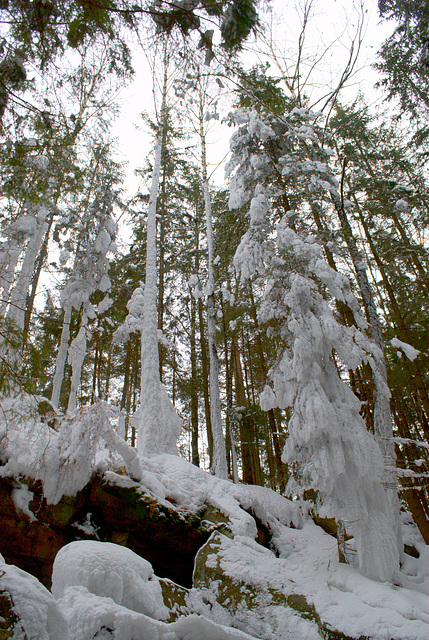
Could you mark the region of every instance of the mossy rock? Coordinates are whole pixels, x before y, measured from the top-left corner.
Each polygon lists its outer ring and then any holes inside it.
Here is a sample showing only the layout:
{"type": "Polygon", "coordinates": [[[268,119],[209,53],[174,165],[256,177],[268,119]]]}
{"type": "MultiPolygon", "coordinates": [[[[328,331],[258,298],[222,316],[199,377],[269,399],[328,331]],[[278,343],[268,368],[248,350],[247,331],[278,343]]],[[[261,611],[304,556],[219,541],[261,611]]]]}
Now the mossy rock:
{"type": "Polygon", "coordinates": [[[220,509],[209,503],[205,503],[203,510],[199,514],[202,519],[216,525],[223,524],[230,524],[230,520],[220,509]]]}
{"type": "MultiPolygon", "coordinates": [[[[225,573],[222,567],[222,551],[224,547],[235,543],[216,531],[199,551],[196,557],[193,579],[194,588],[208,588],[215,591],[217,602],[226,609],[241,622],[246,622],[246,612],[252,612],[252,619],[260,623],[261,627],[268,624],[271,628],[273,634],[278,634],[279,640],[283,637],[282,632],[278,625],[278,617],[275,609],[287,607],[296,615],[312,624],[316,633],[325,640],[355,640],[330,627],[321,620],[314,606],[308,602],[305,596],[301,594],[282,592],[275,588],[258,583],[257,575],[253,583],[247,583],[225,573]]],[[[257,625],[253,630],[258,633],[257,625]]]]}
{"type": "Polygon", "coordinates": [[[190,591],[184,587],[181,586],[168,579],[160,578],[159,580],[161,587],[164,603],[169,610],[170,615],[168,621],[169,623],[174,621],[182,615],[190,615],[192,612],[188,606],[187,599],[190,591]]]}
{"type": "Polygon", "coordinates": [[[27,640],[27,636],[20,621],[13,608],[13,603],[11,595],[6,591],[1,590],[0,593],[0,640],[6,640],[16,638],[23,640],[27,640]]]}

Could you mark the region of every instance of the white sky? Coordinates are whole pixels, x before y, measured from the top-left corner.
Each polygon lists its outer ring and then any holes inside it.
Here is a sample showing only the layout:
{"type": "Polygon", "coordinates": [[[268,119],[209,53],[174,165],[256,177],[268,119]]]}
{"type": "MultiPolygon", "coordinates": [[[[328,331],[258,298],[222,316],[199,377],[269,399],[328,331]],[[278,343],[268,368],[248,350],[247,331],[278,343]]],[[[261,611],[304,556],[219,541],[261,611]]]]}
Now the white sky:
{"type": "MultiPolygon", "coordinates": [[[[308,57],[307,68],[319,58],[321,52],[328,51],[323,59],[317,62],[317,74],[312,74],[311,81],[315,84],[314,95],[318,95],[324,85],[334,83],[341,73],[348,58],[351,41],[356,34],[360,18],[364,17],[363,41],[355,76],[343,94],[343,100],[351,102],[361,89],[374,108],[383,101],[382,94],[373,88],[378,76],[370,66],[380,45],[393,30],[392,23],[379,23],[377,0],[362,0],[363,9],[359,0],[313,0],[312,18],[309,24],[305,50],[308,57]]],[[[135,53],[134,66],[136,72],[134,82],[120,94],[121,112],[113,130],[113,135],[118,137],[119,157],[129,163],[125,186],[130,198],[140,189],[145,191],[140,178],[134,175],[135,168],[144,166],[147,157],[151,152],[152,142],[146,126],[141,122],[140,113],[144,111],[154,114],[151,71],[148,59],[140,47],[135,53]]],[[[302,7],[306,4],[306,0],[273,0],[275,39],[279,52],[292,59],[296,58],[297,45],[302,19],[302,7]]],[[[208,135],[208,151],[212,169],[222,162],[228,150],[228,142],[231,132],[226,125],[217,124],[208,135]]],[[[258,61],[255,51],[257,43],[251,40],[243,53],[243,63],[249,67],[258,61]]],[[[223,167],[214,173],[214,179],[219,185],[223,179],[223,167]]]]}

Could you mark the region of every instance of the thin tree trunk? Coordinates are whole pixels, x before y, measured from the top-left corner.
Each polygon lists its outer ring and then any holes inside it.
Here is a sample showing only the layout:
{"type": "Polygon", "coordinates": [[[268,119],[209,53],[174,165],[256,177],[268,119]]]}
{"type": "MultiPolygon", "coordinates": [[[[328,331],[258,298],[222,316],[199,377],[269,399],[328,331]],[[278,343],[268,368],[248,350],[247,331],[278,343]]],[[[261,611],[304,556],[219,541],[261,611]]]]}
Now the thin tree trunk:
{"type": "Polygon", "coordinates": [[[70,327],[72,311],[71,305],[67,304],[64,309],[64,313],[63,324],[60,343],[55,365],[55,369],[51,399],[52,404],[56,407],[58,407],[60,398],[62,383],[63,383],[65,366],[67,358],[67,355],[70,338],[70,327]]]}
{"type": "Polygon", "coordinates": [[[109,396],[110,382],[111,373],[112,355],[112,342],[110,342],[109,347],[108,354],[107,367],[105,384],[105,388],[104,397],[105,401],[108,401],[109,396]]]}
{"type": "Polygon", "coordinates": [[[206,220],[208,256],[207,301],[207,319],[208,339],[209,361],[210,371],[209,375],[210,395],[211,423],[213,439],[213,460],[212,469],[214,474],[221,478],[227,478],[226,449],[222,427],[220,393],[219,388],[219,372],[216,339],[216,329],[214,291],[215,285],[213,259],[214,246],[213,237],[211,203],[207,172],[206,145],[204,129],[203,97],[200,93],[199,129],[201,149],[202,186],[203,190],[206,220]]]}
{"type": "Polygon", "coordinates": [[[227,327],[224,300],[221,301],[222,315],[222,323],[224,346],[225,372],[226,405],[226,417],[225,421],[226,431],[226,447],[227,457],[228,473],[230,477],[233,476],[235,482],[234,469],[234,465],[231,459],[235,455],[234,446],[234,440],[231,429],[232,401],[232,389],[231,370],[228,352],[227,327]]]}
{"type": "Polygon", "coordinates": [[[191,453],[192,463],[198,467],[200,463],[198,445],[199,428],[198,411],[197,367],[196,333],[196,302],[191,294],[190,301],[190,347],[191,369],[191,386],[190,390],[191,410],[191,453]]]}
{"type": "Polygon", "coordinates": [[[126,442],[128,439],[129,422],[131,403],[131,338],[129,338],[126,344],[126,352],[124,378],[123,386],[120,405],[121,411],[125,411],[125,429],[124,438],[126,442]]]}
{"type": "Polygon", "coordinates": [[[96,400],[97,379],[99,366],[99,338],[98,334],[96,335],[95,346],[94,366],[93,371],[93,378],[91,398],[92,405],[96,400]]]}
{"type": "Polygon", "coordinates": [[[247,484],[258,484],[254,472],[254,463],[251,442],[251,437],[249,421],[245,410],[247,405],[247,401],[244,384],[241,364],[235,332],[232,337],[231,346],[232,351],[231,355],[233,364],[235,383],[236,407],[241,409],[241,416],[239,424],[240,433],[243,481],[247,484]]]}
{"type": "Polygon", "coordinates": [[[207,344],[204,331],[205,327],[203,315],[203,304],[201,299],[198,299],[198,306],[199,328],[200,336],[201,358],[202,378],[205,415],[208,445],[210,468],[212,467],[213,461],[213,437],[211,423],[210,398],[209,389],[209,373],[207,349],[207,344]]]}
{"type": "MultiPolygon", "coordinates": [[[[398,483],[396,471],[396,458],[393,440],[393,432],[389,401],[389,391],[387,383],[387,374],[384,356],[384,346],[378,317],[365,269],[360,258],[359,252],[355,243],[352,230],[343,203],[342,195],[332,197],[340,222],[345,240],[352,259],[369,326],[370,337],[380,351],[374,355],[374,366],[373,370],[374,382],[374,433],[378,441],[383,457],[384,464],[383,475],[383,480],[386,492],[389,499],[394,520],[399,554],[403,555],[403,548],[399,514],[400,505],[398,495],[398,483]]],[[[344,168],[342,181],[344,180],[344,168]]]]}
{"type": "MultiPolygon", "coordinates": [[[[160,230],[159,235],[159,264],[158,287],[158,329],[163,332],[164,310],[165,280],[164,273],[165,268],[164,259],[165,224],[165,198],[166,200],[165,185],[166,176],[165,161],[166,131],[166,123],[163,123],[162,140],[162,155],[161,160],[163,168],[163,177],[161,187],[159,214],[159,226],[160,230]]],[[[159,341],[158,345],[159,353],[159,373],[160,381],[163,382],[163,376],[164,354],[165,347],[159,341]]]]}

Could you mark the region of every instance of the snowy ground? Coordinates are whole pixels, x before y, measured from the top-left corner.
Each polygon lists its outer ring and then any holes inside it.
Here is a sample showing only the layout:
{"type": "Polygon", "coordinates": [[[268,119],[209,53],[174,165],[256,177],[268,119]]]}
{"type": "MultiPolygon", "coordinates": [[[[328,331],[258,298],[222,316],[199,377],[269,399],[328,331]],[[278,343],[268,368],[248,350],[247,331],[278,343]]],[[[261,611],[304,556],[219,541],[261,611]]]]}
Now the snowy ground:
{"type": "MultiPolygon", "coordinates": [[[[339,563],[336,541],[301,513],[297,504],[289,501],[267,488],[238,485],[214,477],[176,456],[164,455],[138,461],[131,451],[121,448],[122,462],[130,466],[144,488],[161,502],[174,499],[177,508],[196,513],[206,501],[215,506],[230,519],[233,538],[222,536],[217,558],[224,573],[238,583],[247,583],[263,594],[273,590],[282,594],[304,596],[308,604],[314,607],[325,626],[357,638],[363,636],[376,640],[422,640],[429,637],[429,551],[407,514],[403,518],[404,541],[415,546],[420,554],[419,560],[407,555],[394,584],[376,582],[364,577],[353,567],[339,563]],[[272,530],[275,551],[255,543],[256,523],[245,509],[250,509],[272,530]]],[[[34,578],[15,567],[0,563],[0,588],[10,592],[27,637],[32,640],[138,640],[236,640],[255,637],[265,640],[315,640],[321,638],[314,620],[301,618],[292,609],[259,602],[259,615],[252,611],[229,612],[215,601],[216,584],[210,590],[194,589],[189,595],[189,610],[196,612],[169,623],[158,580],[149,563],[125,548],[109,543],[79,541],[65,547],[58,554],[54,567],[52,594],[34,578]]],[[[47,475],[59,473],[58,456],[64,461],[61,433],[48,432],[45,425],[38,425],[38,437],[25,436],[25,426],[15,430],[13,420],[9,420],[0,437],[2,459],[8,463],[0,467],[1,475],[35,474],[47,480],[47,475]],[[42,449],[45,462],[35,462],[42,449]],[[18,457],[11,454],[22,448],[18,457]],[[36,440],[41,448],[37,453],[36,440]]],[[[130,482],[113,471],[119,458],[117,441],[105,435],[102,446],[98,448],[91,439],[89,452],[79,439],[81,450],[73,459],[82,481],[96,468],[109,474],[109,481],[130,482]],[[90,454],[85,466],[79,456],[90,454]]],[[[31,518],[28,496],[24,488],[15,495],[16,506],[31,518]]],[[[77,489],[77,480],[71,467],[60,484],[64,493],[77,489]]],[[[80,414],[80,424],[89,422],[89,414],[84,418],[80,414]]],[[[72,438],[69,432],[67,443],[69,454],[72,438]]],[[[24,634],[17,631],[14,638],[23,638],[24,634]]]]}

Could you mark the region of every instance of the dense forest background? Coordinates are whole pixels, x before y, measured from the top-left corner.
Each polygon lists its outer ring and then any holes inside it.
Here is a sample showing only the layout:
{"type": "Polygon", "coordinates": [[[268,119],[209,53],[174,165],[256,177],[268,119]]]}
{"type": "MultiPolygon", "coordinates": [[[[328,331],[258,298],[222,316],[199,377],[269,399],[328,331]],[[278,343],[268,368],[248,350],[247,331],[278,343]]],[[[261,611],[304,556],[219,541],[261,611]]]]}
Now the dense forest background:
{"type": "MultiPolygon", "coordinates": [[[[339,461],[327,462],[337,439],[353,452],[354,427],[346,425],[361,417],[383,453],[385,485],[395,492],[398,474],[401,497],[429,544],[428,463],[429,433],[428,358],[428,124],[429,8],[418,0],[378,0],[380,20],[390,20],[392,35],[380,46],[375,65],[386,101],[374,109],[360,93],[351,103],[347,89],[359,65],[367,8],[355,8],[341,67],[324,86],[329,45],[307,48],[307,36],[319,2],[281,3],[280,13],[299,12],[301,29],[285,54],[276,46],[275,21],[254,0],[112,1],[11,0],[0,3],[1,228],[0,243],[0,388],[3,398],[23,392],[36,396],[39,414],[54,425],[60,415],[103,400],[127,441],[135,446],[141,421],[155,426],[160,417],[178,429],[172,405],[181,417],[180,454],[216,474],[279,490],[334,493],[329,484],[339,461]],[[118,157],[112,133],[121,89],[132,81],[134,52],[145,52],[152,64],[155,107],[140,123],[153,137],[153,150],[136,169],[146,187],[131,195],[124,190],[125,167],[118,157]],[[207,155],[208,131],[225,117],[232,135],[225,188],[214,185],[207,155]],[[172,404],[149,410],[153,393],[154,368],[172,404]]],[[[140,440],[141,452],[156,447],[147,437],[140,440]]]]}

